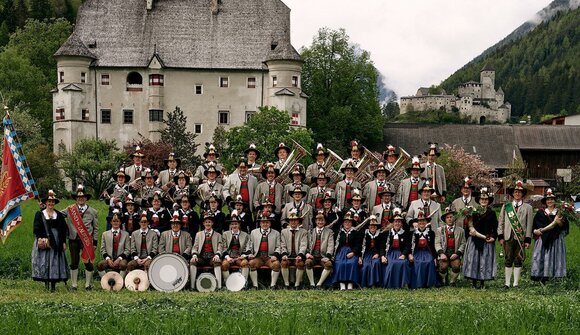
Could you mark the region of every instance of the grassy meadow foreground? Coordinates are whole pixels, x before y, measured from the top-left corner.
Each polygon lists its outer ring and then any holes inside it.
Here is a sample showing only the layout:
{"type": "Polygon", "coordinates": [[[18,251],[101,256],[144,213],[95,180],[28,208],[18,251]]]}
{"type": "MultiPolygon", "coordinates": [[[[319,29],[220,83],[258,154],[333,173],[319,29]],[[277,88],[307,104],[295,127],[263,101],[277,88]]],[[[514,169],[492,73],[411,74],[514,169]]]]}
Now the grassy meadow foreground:
{"type": "MultiPolygon", "coordinates": [[[[57,333],[94,334],[174,334],[178,333],[197,334],[358,334],[362,333],[417,334],[509,333],[514,334],[576,334],[580,328],[580,292],[578,283],[580,278],[580,247],[577,242],[580,231],[575,225],[566,239],[568,256],[568,277],[542,286],[529,280],[529,250],[522,288],[503,291],[503,258],[498,261],[498,279],[492,282],[483,290],[473,290],[465,280],[461,281],[460,288],[451,288],[424,290],[396,290],[368,289],[349,292],[329,291],[255,291],[202,293],[186,291],[170,294],[152,291],[141,294],[128,292],[110,293],[99,290],[68,292],[62,283],[58,284],[56,293],[45,293],[43,284],[30,280],[30,254],[32,242],[32,218],[37,206],[29,201],[23,209],[25,223],[14,232],[0,249],[0,332],[8,334],[53,334],[57,333]]],[[[100,219],[104,227],[105,207],[94,200],[90,202],[102,213],[100,219]]],[[[63,208],[71,202],[63,201],[57,208],[63,208]]]]}

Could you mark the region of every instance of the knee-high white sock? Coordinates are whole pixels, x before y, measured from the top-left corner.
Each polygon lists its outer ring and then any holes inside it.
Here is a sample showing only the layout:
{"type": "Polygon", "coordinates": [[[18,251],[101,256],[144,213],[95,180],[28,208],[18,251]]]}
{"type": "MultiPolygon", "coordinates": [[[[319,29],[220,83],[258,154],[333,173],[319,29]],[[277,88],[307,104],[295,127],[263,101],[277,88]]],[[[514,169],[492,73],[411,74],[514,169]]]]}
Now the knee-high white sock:
{"type": "Polygon", "coordinates": [[[276,286],[276,285],[280,272],[272,271],[271,276],[271,286],[276,286]]]}
{"type": "Polygon", "coordinates": [[[513,267],[505,267],[505,286],[507,286],[509,287],[511,283],[511,279],[513,271],[513,267]]]}
{"type": "Polygon", "coordinates": [[[126,270],[122,270],[121,272],[120,270],[120,274],[123,279],[124,279],[127,273],[127,272],[126,270]]]}
{"type": "Polygon", "coordinates": [[[315,286],[314,276],[313,269],[307,269],[305,270],[311,286],[315,286]]]}
{"type": "Polygon", "coordinates": [[[287,268],[281,268],[282,278],[283,276],[284,284],[285,286],[289,286],[289,269],[287,268]]]}
{"type": "Polygon", "coordinates": [[[195,289],[197,273],[197,267],[194,265],[190,265],[190,287],[192,290],[195,289]]]}
{"type": "Polygon", "coordinates": [[[78,282],[78,269],[74,270],[71,270],[71,287],[76,288],[77,288],[78,282]]]}
{"type": "Polygon", "coordinates": [[[102,278],[103,278],[106,273],[105,271],[98,271],[99,276],[102,278]]]}
{"type": "Polygon", "coordinates": [[[246,280],[247,282],[248,278],[249,268],[242,268],[241,271],[242,274],[246,280]]]}
{"type": "Polygon", "coordinates": [[[217,282],[217,288],[220,289],[222,288],[222,277],[221,266],[215,266],[214,269],[214,274],[216,278],[217,282]]]}
{"type": "Polygon", "coordinates": [[[318,286],[322,286],[328,277],[331,273],[331,271],[326,269],[325,268],[322,272],[320,279],[317,285],[318,286]]]}
{"type": "Polygon", "coordinates": [[[249,272],[249,275],[251,279],[252,283],[254,287],[258,287],[258,275],[257,270],[254,270],[249,272]]]}
{"type": "Polygon", "coordinates": [[[230,274],[229,271],[221,271],[222,275],[222,276],[224,283],[228,281],[226,280],[228,279],[230,274]]]}
{"type": "Polygon", "coordinates": [[[346,284],[341,282],[340,285],[340,290],[345,290],[346,288],[346,284]]]}
{"type": "Polygon", "coordinates": [[[91,287],[92,285],[93,271],[85,271],[85,287],[91,287]]]}
{"type": "Polygon", "coordinates": [[[514,267],[513,269],[514,277],[514,281],[513,285],[514,287],[518,287],[519,285],[519,280],[520,282],[522,268],[520,267],[514,267]]]}
{"type": "Polygon", "coordinates": [[[347,286],[347,290],[352,290],[353,288],[353,284],[352,283],[348,283],[347,286]]]}
{"type": "Polygon", "coordinates": [[[296,276],[295,287],[299,287],[301,283],[304,274],[304,270],[301,270],[297,269],[296,272],[296,276]]]}

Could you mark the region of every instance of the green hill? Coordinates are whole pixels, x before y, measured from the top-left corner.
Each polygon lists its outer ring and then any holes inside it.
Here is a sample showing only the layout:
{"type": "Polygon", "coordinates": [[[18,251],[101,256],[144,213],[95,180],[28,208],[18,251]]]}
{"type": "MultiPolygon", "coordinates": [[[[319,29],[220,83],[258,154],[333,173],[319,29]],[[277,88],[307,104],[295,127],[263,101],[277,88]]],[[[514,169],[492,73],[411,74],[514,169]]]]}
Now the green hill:
{"type": "Polygon", "coordinates": [[[512,104],[512,117],[516,119],[524,115],[531,115],[533,120],[538,122],[542,115],[551,114],[575,114],[580,113],[580,40],[580,8],[555,15],[553,19],[540,25],[534,30],[518,40],[503,46],[482,57],[477,58],[456,72],[439,85],[448,92],[456,92],[458,85],[465,82],[478,79],[481,68],[486,64],[492,65],[496,70],[496,87],[501,87],[505,93],[506,100],[512,104]]]}

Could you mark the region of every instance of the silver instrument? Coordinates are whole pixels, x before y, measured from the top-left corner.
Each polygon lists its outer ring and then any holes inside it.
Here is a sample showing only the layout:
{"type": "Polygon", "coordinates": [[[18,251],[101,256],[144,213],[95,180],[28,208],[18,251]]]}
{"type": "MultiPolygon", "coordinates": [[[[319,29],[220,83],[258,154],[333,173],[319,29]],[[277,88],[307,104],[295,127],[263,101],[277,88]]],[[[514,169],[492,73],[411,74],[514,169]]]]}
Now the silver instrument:
{"type": "Polygon", "coordinates": [[[217,286],[217,280],[215,276],[213,274],[209,273],[203,273],[198,276],[198,277],[196,281],[196,287],[199,292],[212,292],[216,290],[217,286]]]}
{"type": "Polygon", "coordinates": [[[148,275],[150,283],[156,290],[164,292],[177,292],[184,288],[187,283],[189,276],[189,269],[187,261],[182,256],[175,254],[161,254],[153,259],[148,270],[148,275]]]}

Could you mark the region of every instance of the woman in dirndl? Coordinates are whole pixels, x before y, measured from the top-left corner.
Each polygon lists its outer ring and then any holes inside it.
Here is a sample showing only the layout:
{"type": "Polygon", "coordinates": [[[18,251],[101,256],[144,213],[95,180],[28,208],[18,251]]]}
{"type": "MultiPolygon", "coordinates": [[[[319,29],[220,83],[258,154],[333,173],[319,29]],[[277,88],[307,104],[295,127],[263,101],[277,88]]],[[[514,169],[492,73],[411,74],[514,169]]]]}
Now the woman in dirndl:
{"type": "Polygon", "coordinates": [[[343,219],[342,227],[339,232],[335,244],[335,262],[333,275],[330,282],[334,284],[338,283],[340,286],[340,290],[352,290],[354,284],[359,284],[360,269],[359,269],[358,260],[361,254],[361,238],[359,232],[353,229],[352,225],[354,220],[352,212],[347,212],[343,219]]]}
{"type": "Polygon", "coordinates": [[[412,265],[411,288],[430,288],[435,286],[437,282],[436,265],[436,261],[437,255],[434,244],[435,238],[435,232],[426,224],[432,219],[425,216],[423,211],[419,211],[416,218],[410,224],[417,223],[417,227],[412,235],[411,252],[409,255],[409,261],[412,265]]]}
{"type": "Polygon", "coordinates": [[[477,289],[484,288],[484,282],[495,279],[497,267],[496,260],[495,241],[497,237],[497,232],[498,222],[497,215],[491,205],[493,202],[493,193],[490,193],[487,187],[482,187],[475,198],[481,208],[480,213],[473,216],[473,227],[468,230],[469,237],[467,243],[464,259],[463,273],[465,278],[472,280],[472,287],[477,289]]]}
{"type": "Polygon", "coordinates": [[[561,216],[555,202],[556,198],[552,190],[548,188],[542,202],[546,207],[538,211],[534,217],[533,230],[535,242],[532,254],[532,265],[531,272],[532,280],[539,281],[544,284],[549,278],[560,278],[566,276],[566,251],[564,238],[569,232],[569,223],[567,219],[561,216]]]}
{"type": "Polygon", "coordinates": [[[410,237],[408,233],[403,229],[403,217],[399,208],[393,209],[393,228],[387,234],[381,259],[384,264],[383,287],[388,288],[403,288],[409,285],[410,281],[410,269],[407,257],[409,253],[410,237]]]}
{"type": "Polygon", "coordinates": [[[41,200],[46,207],[46,209],[37,212],[35,216],[33,230],[35,239],[32,251],[32,278],[36,281],[43,281],[48,291],[50,283],[50,291],[54,293],[57,282],[68,280],[67,262],[65,253],[66,249],[66,237],[68,233],[68,229],[64,215],[60,212],[55,210],[54,207],[59,201],[56,197],[55,192],[49,189],[47,197],[41,200]]]}
{"type": "Polygon", "coordinates": [[[362,265],[361,274],[361,286],[366,288],[379,287],[382,283],[382,268],[380,254],[380,250],[383,245],[383,234],[381,234],[378,228],[380,224],[374,214],[369,217],[369,228],[365,231],[362,243],[362,258],[358,258],[359,265],[362,265]]]}

